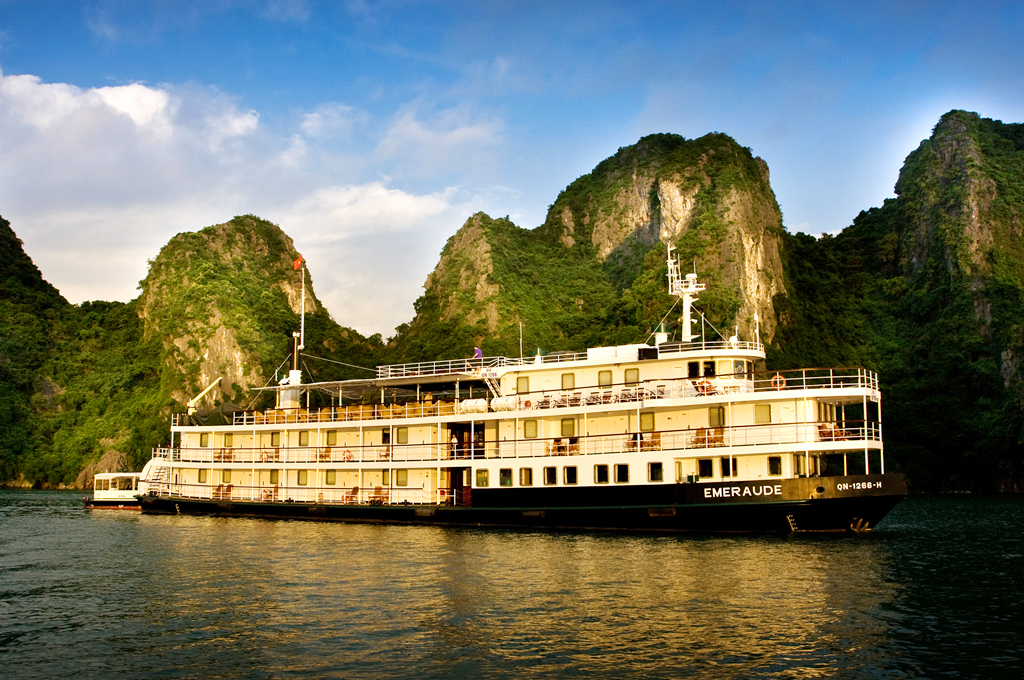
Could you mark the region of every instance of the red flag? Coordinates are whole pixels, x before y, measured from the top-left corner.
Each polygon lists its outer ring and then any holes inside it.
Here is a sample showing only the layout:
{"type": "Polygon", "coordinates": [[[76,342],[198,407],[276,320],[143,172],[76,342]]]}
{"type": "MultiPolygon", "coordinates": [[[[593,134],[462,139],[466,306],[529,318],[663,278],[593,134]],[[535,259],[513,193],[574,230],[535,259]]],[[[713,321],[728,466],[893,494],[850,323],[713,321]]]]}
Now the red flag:
{"type": "Polygon", "coordinates": [[[298,270],[302,264],[303,260],[301,254],[300,254],[298,258],[293,262],[294,270],[298,270]]]}

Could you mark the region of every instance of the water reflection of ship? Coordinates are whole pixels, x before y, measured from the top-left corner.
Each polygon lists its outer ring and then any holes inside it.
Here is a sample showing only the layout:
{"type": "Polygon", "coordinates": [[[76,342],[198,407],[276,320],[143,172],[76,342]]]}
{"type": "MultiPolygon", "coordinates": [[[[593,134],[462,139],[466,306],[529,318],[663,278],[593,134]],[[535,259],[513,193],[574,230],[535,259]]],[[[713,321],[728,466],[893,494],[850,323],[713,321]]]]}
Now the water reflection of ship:
{"type": "Polygon", "coordinates": [[[670,290],[683,303],[682,336],[672,343],[665,332],[654,334],[654,342],[521,357],[481,357],[379,366],[373,378],[303,384],[300,367],[301,337],[296,333],[291,372],[277,386],[265,388],[276,395],[275,408],[258,411],[237,410],[220,423],[197,414],[176,414],[172,420],[172,446],[156,450],[144,471],[143,511],[375,522],[694,531],[864,531],[876,525],[907,492],[902,475],[886,472],[882,440],[878,375],[861,367],[766,371],[760,338],[707,340],[690,332],[692,305],[704,287],[692,273],[682,277],[669,251],[670,290]]]}

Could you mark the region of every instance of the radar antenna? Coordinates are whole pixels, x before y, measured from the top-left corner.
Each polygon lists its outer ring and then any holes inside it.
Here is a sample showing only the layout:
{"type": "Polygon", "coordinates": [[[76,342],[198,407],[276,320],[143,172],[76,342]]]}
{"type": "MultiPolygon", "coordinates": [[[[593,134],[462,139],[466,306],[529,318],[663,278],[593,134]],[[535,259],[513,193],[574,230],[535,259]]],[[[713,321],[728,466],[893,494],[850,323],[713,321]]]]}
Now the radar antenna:
{"type": "Polygon", "coordinates": [[[697,298],[697,294],[705,290],[707,285],[698,282],[696,273],[687,274],[684,279],[681,275],[679,263],[673,256],[673,246],[668,244],[668,254],[667,258],[669,281],[669,293],[679,298],[682,303],[683,324],[681,338],[684,342],[688,342],[697,337],[692,331],[691,307],[697,298]]]}

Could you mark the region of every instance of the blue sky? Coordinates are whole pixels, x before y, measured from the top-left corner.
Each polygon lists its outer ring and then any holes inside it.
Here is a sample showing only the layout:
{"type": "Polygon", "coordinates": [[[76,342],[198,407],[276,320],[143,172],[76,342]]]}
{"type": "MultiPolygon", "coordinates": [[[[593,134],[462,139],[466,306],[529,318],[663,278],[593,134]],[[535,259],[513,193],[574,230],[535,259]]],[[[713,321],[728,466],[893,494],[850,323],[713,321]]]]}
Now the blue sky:
{"type": "Polygon", "coordinates": [[[413,315],[412,305],[446,241],[473,211],[509,217],[522,227],[536,227],[561,189],[609,155],[651,132],[674,132],[690,138],[723,131],[766,160],[788,230],[815,233],[840,231],[860,212],[889,198],[904,158],[927,136],[941,114],[956,107],[1008,122],[1024,122],[1024,4],[1017,2],[461,2],[273,0],[96,0],[89,2],[0,0],[0,208],[46,277],[70,300],[131,300],[150,260],[172,236],[252,212],[281,225],[307,259],[318,293],[339,323],[386,336],[413,315]]]}

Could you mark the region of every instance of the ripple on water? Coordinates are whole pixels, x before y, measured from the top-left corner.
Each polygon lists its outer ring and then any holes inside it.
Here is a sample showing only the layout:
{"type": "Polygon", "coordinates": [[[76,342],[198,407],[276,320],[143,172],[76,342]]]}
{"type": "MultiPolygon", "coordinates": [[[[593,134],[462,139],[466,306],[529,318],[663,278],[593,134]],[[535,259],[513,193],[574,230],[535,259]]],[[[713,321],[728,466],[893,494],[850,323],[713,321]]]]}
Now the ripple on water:
{"type": "Polygon", "coordinates": [[[1024,590],[1021,499],[913,498],[901,505],[874,535],[842,537],[707,537],[395,527],[145,515],[82,510],[78,494],[4,491],[0,492],[0,661],[8,677],[174,677],[275,678],[293,675],[401,677],[780,677],[967,677],[1020,674],[1024,635],[1018,614],[1024,590]]]}

